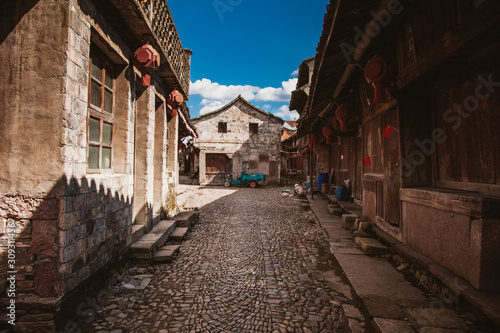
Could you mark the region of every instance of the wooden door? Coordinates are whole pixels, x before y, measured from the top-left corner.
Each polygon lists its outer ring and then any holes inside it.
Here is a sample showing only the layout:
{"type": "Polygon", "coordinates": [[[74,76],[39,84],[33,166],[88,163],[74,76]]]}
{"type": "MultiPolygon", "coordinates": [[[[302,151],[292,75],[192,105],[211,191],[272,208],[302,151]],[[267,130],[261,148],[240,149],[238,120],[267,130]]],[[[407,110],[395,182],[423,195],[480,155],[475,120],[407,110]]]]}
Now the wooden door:
{"type": "Polygon", "coordinates": [[[210,184],[217,185],[224,184],[226,177],[227,173],[231,172],[231,165],[232,167],[231,159],[225,154],[206,154],[206,175],[207,183],[210,184]]]}

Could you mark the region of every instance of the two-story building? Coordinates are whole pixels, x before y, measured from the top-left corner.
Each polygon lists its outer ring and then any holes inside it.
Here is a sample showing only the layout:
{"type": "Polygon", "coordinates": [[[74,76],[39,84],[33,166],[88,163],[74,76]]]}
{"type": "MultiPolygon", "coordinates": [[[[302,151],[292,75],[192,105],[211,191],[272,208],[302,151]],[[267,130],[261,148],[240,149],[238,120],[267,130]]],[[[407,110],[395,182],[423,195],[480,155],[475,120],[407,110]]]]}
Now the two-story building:
{"type": "Polygon", "coordinates": [[[430,289],[445,286],[500,324],[498,295],[500,274],[500,138],[496,132],[500,125],[499,58],[500,3],[492,0],[408,1],[387,0],[351,1],[331,0],[324,18],[323,31],[317,48],[308,96],[299,91],[292,95],[291,108],[300,112],[298,135],[316,138],[309,142],[309,157],[312,175],[331,171],[333,184],[342,185],[346,179],[350,179],[352,199],[361,206],[363,217],[373,222],[373,230],[381,237],[391,237],[394,251],[411,263],[410,267],[423,285],[430,289]]]}
{"type": "Polygon", "coordinates": [[[189,123],[189,113],[183,101],[189,97],[191,51],[183,48],[166,2],[162,0],[36,0],[2,1],[0,13],[0,53],[2,81],[0,86],[0,280],[1,307],[5,310],[7,305],[16,302],[8,329],[19,331],[54,331],[56,315],[62,310],[82,309],[72,301],[79,290],[84,292],[91,281],[109,279],[112,267],[120,262],[131,243],[133,233],[148,232],[161,217],[172,213],[176,208],[176,185],[178,181],[177,153],[179,136],[194,135],[189,123]],[[15,276],[15,284],[7,283],[7,276],[15,276]]]}
{"type": "Polygon", "coordinates": [[[280,173],[280,143],[281,127],[285,121],[267,112],[256,107],[247,101],[240,95],[227,105],[219,109],[191,120],[200,136],[195,139],[195,147],[200,150],[199,155],[199,179],[201,185],[211,184],[216,185],[224,184],[228,172],[234,176],[244,170],[248,172],[264,172],[267,184],[278,184],[280,173]]]}

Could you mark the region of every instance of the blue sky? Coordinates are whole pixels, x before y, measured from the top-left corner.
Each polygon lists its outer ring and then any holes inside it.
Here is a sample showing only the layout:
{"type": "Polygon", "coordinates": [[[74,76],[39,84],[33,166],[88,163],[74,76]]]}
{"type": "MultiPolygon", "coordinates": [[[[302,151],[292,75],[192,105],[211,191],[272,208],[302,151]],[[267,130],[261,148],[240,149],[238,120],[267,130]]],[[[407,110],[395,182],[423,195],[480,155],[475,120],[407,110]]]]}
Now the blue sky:
{"type": "Polygon", "coordinates": [[[168,4],[173,16],[183,46],[192,50],[190,98],[188,104],[192,118],[219,108],[231,101],[240,94],[251,103],[286,120],[293,120],[297,113],[288,111],[291,91],[295,89],[296,81],[296,72],[301,61],[315,55],[317,46],[322,29],[323,19],[329,0],[312,0],[308,1],[290,0],[169,0],[168,4]]]}

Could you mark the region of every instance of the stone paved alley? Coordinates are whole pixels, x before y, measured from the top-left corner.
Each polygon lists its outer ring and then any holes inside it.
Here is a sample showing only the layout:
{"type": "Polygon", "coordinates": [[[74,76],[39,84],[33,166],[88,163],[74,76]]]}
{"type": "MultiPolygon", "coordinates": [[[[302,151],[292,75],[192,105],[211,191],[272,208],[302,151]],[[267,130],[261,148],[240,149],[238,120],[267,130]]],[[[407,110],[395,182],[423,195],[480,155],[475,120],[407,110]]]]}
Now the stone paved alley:
{"type": "Polygon", "coordinates": [[[148,267],[149,273],[154,272],[152,281],[144,291],[128,291],[115,286],[113,293],[92,317],[90,327],[81,321],[82,328],[99,332],[349,332],[349,322],[359,328],[365,319],[357,309],[351,293],[351,288],[335,275],[335,269],[329,253],[329,247],[326,234],[311,211],[303,209],[294,199],[281,197],[279,188],[211,188],[198,189],[210,192],[212,202],[200,208],[198,221],[181,247],[179,256],[171,263],[148,267]],[[344,311],[349,312],[349,318],[344,317],[344,311]]]}

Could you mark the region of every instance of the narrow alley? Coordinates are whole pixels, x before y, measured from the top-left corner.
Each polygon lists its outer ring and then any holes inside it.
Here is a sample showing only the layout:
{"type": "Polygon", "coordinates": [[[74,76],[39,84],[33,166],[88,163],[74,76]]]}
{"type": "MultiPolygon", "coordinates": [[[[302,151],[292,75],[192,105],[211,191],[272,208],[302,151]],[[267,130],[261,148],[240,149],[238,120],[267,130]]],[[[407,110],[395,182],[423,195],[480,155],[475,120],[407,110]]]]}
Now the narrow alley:
{"type": "Polygon", "coordinates": [[[171,263],[157,265],[148,268],[153,277],[148,287],[142,291],[129,291],[117,286],[95,314],[90,312],[89,326],[85,326],[85,318],[80,322],[79,327],[98,332],[321,332],[349,332],[349,321],[359,327],[364,320],[360,312],[355,309],[351,288],[337,277],[331,258],[326,234],[311,211],[305,209],[294,199],[281,197],[279,188],[232,188],[228,189],[211,187],[199,189],[219,198],[200,209],[198,221],[182,245],[179,256],[171,263]],[[343,308],[347,307],[357,318],[345,318],[343,308]]]}

